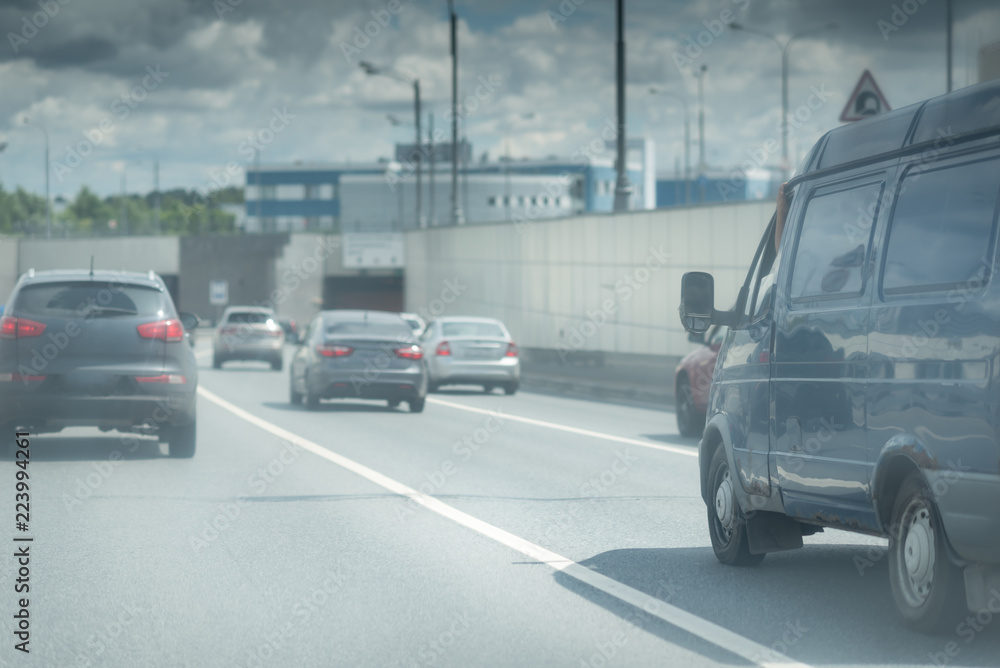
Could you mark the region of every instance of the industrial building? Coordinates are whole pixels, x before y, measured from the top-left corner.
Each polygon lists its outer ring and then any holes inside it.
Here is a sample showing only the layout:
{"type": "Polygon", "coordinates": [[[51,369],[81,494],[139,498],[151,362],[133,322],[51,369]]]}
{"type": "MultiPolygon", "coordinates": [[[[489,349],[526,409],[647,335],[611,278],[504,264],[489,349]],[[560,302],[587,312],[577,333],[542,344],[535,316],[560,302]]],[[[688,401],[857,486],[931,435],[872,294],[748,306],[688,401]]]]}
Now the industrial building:
{"type": "MultiPolygon", "coordinates": [[[[416,171],[414,162],[401,159],[364,164],[314,164],[266,165],[247,169],[245,190],[246,232],[370,232],[397,231],[451,224],[452,210],[451,163],[437,158],[450,155],[446,145],[426,153],[421,165],[421,203],[419,216],[416,204],[416,171]]],[[[518,220],[540,220],[588,213],[612,211],[616,177],[610,146],[595,156],[576,155],[569,159],[470,161],[471,147],[465,144],[459,152],[458,204],[461,222],[471,224],[518,220]]],[[[628,177],[633,189],[630,210],[656,208],[655,151],[652,140],[629,139],[628,177]]],[[[397,146],[397,159],[407,156],[413,147],[397,146]]]]}

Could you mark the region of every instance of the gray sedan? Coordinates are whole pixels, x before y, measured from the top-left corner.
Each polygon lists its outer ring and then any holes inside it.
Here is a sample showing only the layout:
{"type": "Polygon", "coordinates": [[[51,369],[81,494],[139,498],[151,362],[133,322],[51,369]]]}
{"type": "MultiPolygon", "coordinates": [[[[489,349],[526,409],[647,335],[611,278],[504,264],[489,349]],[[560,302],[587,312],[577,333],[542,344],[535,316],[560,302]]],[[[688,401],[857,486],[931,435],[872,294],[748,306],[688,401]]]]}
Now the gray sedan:
{"type": "Polygon", "coordinates": [[[520,365],[517,347],[504,324],[497,319],[469,317],[443,317],[429,324],[421,340],[427,353],[430,376],[430,385],[432,392],[443,385],[481,385],[487,393],[498,387],[502,387],[507,395],[512,395],[518,390],[520,378],[520,365]]]}
{"type": "Polygon", "coordinates": [[[305,400],[307,409],[317,409],[321,399],[347,398],[380,399],[387,401],[391,409],[406,401],[411,413],[423,412],[428,385],[424,353],[410,327],[398,314],[377,311],[333,310],[320,312],[313,320],[300,340],[291,364],[290,383],[290,402],[295,405],[305,400]]]}

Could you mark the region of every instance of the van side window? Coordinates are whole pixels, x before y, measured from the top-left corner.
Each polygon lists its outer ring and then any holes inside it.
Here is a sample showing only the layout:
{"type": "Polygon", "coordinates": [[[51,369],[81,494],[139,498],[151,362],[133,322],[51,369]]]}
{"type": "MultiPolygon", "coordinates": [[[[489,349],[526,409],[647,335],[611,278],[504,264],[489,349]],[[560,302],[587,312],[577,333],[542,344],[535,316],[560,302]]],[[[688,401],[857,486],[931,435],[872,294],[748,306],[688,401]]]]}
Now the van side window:
{"type": "Polygon", "coordinates": [[[882,189],[882,183],[868,184],[850,189],[816,194],[807,202],[794,256],[790,292],[792,301],[812,301],[833,298],[859,296],[863,290],[864,274],[875,220],[882,189]]]}
{"type": "Polygon", "coordinates": [[[883,293],[889,295],[952,289],[968,282],[986,278],[993,263],[994,230],[997,218],[997,174],[1000,169],[1000,160],[994,159],[929,171],[910,171],[903,180],[890,227],[882,280],[883,293]]]}

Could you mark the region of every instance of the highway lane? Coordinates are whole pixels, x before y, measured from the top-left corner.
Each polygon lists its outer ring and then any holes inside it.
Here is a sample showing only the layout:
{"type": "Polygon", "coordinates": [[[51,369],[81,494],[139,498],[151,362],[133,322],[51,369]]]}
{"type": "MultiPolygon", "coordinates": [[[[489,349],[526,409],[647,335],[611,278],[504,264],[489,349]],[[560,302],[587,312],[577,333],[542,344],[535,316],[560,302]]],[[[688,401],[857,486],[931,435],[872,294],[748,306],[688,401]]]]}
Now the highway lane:
{"type": "MultiPolygon", "coordinates": [[[[0,648],[2,665],[399,665],[742,665],[742,659],[651,617],[637,617],[636,609],[295,446],[203,397],[199,405],[199,453],[190,461],[169,461],[151,439],[135,447],[117,437],[84,430],[36,438],[32,468],[33,487],[33,654],[27,660],[12,653],[12,641],[0,648]],[[113,452],[122,452],[124,462],[109,462],[113,452]]],[[[811,538],[803,551],[770,556],[758,570],[725,569],[710,552],[691,441],[678,437],[670,413],[521,393],[513,397],[459,391],[436,394],[420,416],[374,403],[332,402],[315,414],[287,404],[287,376],[248,362],[213,371],[203,364],[202,388],[257,417],[434,497],[463,512],[768,647],[772,646],[809,665],[930,665],[936,653],[955,665],[996,665],[1000,636],[992,624],[968,637],[924,638],[900,628],[890,603],[881,541],[835,532],[811,538]],[[602,437],[675,447],[676,453],[602,437]]],[[[12,499],[13,466],[0,464],[0,489],[12,499]]],[[[11,592],[11,558],[6,555],[0,591],[11,592]]],[[[13,608],[12,593],[0,605],[13,608]]]]}

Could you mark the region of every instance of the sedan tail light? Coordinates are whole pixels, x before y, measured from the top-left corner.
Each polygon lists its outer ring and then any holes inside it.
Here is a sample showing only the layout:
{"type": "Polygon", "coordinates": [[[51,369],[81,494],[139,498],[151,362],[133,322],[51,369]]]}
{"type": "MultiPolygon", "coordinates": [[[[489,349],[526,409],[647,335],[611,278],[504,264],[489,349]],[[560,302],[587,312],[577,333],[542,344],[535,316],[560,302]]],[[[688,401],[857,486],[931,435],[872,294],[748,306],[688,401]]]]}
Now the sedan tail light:
{"type": "Polygon", "coordinates": [[[401,358],[415,360],[421,360],[423,357],[423,350],[416,344],[409,346],[397,349],[395,351],[396,356],[401,358]]]}
{"type": "Polygon", "coordinates": [[[450,345],[448,341],[443,341],[436,347],[435,354],[438,356],[450,356],[451,354],[450,345]]]}
{"type": "Polygon", "coordinates": [[[353,352],[353,348],[347,346],[343,346],[330,344],[319,344],[315,349],[318,354],[324,357],[344,357],[348,356],[353,352]]]}
{"type": "Polygon", "coordinates": [[[0,338],[13,339],[39,336],[44,332],[46,325],[29,319],[10,316],[0,317],[0,338]]]}
{"type": "Polygon", "coordinates": [[[178,342],[183,340],[184,330],[180,321],[176,319],[168,319],[159,321],[147,323],[137,326],[138,333],[141,337],[146,338],[160,339],[166,342],[178,342]]]}
{"type": "Polygon", "coordinates": [[[515,343],[509,342],[507,350],[505,356],[508,357],[518,357],[518,349],[515,343]]]}
{"type": "Polygon", "coordinates": [[[39,382],[45,380],[46,376],[42,375],[24,375],[17,373],[0,373],[0,382],[39,382]]]}

